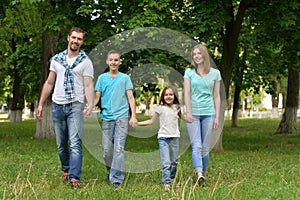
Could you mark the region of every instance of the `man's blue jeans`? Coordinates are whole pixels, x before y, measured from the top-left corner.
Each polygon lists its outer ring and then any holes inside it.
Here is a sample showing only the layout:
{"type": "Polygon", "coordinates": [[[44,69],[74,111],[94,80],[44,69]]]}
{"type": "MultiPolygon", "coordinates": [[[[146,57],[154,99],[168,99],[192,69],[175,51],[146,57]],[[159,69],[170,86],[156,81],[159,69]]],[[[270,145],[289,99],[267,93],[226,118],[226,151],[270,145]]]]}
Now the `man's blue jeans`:
{"type": "Polygon", "coordinates": [[[172,184],[172,180],[175,178],[177,169],[178,160],[179,142],[179,138],[177,137],[170,138],[160,137],[162,138],[158,138],[159,147],[161,160],[162,164],[162,182],[165,184],[172,184]]]}
{"type": "Polygon", "coordinates": [[[103,155],[106,166],[109,176],[109,181],[112,183],[117,183],[115,182],[122,183],[125,177],[124,160],[124,151],[128,130],[128,121],[127,117],[122,119],[119,119],[111,121],[102,121],[102,143],[103,155]]]}
{"type": "Polygon", "coordinates": [[[211,142],[213,127],[215,116],[215,115],[210,116],[210,115],[201,116],[197,116],[193,115],[194,121],[193,123],[187,123],[187,127],[190,140],[192,149],[192,160],[195,172],[197,173],[200,172],[204,174],[206,172],[209,161],[209,154],[211,142]]]}
{"type": "Polygon", "coordinates": [[[57,149],[61,163],[63,171],[68,171],[68,176],[69,180],[75,179],[80,181],[80,178],[82,174],[82,136],[83,118],[83,114],[84,104],[77,102],[63,105],[59,105],[53,102],[52,105],[52,115],[54,130],[56,138],[57,149]]]}

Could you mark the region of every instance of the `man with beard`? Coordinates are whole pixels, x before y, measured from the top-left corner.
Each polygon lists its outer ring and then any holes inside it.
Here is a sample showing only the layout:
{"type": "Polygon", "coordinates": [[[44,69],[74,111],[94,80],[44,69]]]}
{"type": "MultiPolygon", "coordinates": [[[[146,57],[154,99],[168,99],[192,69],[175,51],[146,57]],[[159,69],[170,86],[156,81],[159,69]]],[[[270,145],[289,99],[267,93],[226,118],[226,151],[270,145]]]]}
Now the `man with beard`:
{"type": "Polygon", "coordinates": [[[94,75],[93,64],[84,51],[80,50],[80,48],[84,41],[85,32],[81,29],[76,27],[71,29],[67,37],[68,43],[68,48],[64,51],[57,54],[50,59],[50,71],[48,77],[43,86],[37,110],[37,117],[39,121],[43,119],[42,113],[44,101],[52,94],[52,116],[54,131],[56,138],[57,149],[60,160],[63,173],[62,179],[70,182],[71,186],[75,189],[79,187],[80,179],[82,172],[82,139],[83,117],[87,117],[91,115],[93,106],[94,94],[93,77],[94,75]],[[84,107],[85,97],[88,103],[86,107],[84,107]]]}

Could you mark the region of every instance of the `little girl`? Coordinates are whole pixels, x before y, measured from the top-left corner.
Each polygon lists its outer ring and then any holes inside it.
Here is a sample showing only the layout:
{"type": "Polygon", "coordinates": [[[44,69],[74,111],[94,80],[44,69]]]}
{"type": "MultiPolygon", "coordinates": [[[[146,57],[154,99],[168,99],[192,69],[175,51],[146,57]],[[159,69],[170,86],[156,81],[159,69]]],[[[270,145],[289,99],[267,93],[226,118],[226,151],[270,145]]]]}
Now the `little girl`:
{"type": "Polygon", "coordinates": [[[159,116],[160,122],[160,127],[158,133],[158,140],[162,165],[162,181],[166,190],[170,190],[172,184],[172,180],[175,178],[176,174],[178,160],[179,144],[179,140],[180,134],[178,124],[178,116],[185,121],[188,122],[181,112],[180,105],[178,98],[178,93],[176,89],[172,86],[168,86],[164,88],[160,98],[159,105],[155,108],[155,112],[151,119],[144,121],[138,123],[139,126],[144,126],[153,124],[159,116]]]}

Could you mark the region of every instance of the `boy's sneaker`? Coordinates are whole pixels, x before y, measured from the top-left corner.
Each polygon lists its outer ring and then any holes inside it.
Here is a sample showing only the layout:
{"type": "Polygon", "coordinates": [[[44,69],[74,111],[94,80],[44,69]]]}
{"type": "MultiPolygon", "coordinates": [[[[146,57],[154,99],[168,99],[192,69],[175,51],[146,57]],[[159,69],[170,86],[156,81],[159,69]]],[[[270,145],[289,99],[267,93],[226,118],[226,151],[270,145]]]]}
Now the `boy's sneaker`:
{"type": "Polygon", "coordinates": [[[78,180],[74,179],[73,178],[70,182],[72,189],[76,189],[80,187],[79,182],[78,180]]]}
{"type": "Polygon", "coordinates": [[[121,183],[117,182],[114,182],[113,185],[115,188],[121,188],[121,183]]]}
{"type": "Polygon", "coordinates": [[[166,183],[164,184],[164,188],[166,191],[170,191],[171,185],[166,183]]]}
{"type": "Polygon", "coordinates": [[[64,171],[63,175],[62,176],[62,181],[67,181],[68,179],[68,171],[64,171]]]}

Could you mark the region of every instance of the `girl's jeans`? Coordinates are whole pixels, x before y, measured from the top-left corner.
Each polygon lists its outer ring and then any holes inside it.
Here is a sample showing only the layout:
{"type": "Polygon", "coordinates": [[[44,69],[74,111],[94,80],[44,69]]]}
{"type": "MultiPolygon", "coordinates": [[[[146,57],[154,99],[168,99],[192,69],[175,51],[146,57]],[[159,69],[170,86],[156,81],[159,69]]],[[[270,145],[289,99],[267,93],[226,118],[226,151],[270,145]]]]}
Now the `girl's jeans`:
{"type": "Polygon", "coordinates": [[[111,121],[102,121],[102,146],[104,159],[109,176],[109,181],[112,183],[117,183],[115,182],[122,183],[125,177],[124,160],[124,151],[128,130],[128,121],[127,117],[122,119],[119,119],[111,121]]]}
{"type": "Polygon", "coordinates": [[[190,140],[192,148],[192,162],[196,173],[200,172],[204,174],[206,172],[209,161],[209,154],[212,135],[213,125],[215,117],[215,115],[213,115],[197,116],[193,115],[194,119],[194,123],[187,123],[187,127],[190,140]]]}
{"type": "Polygon", "coordinates": [[[78,102],[62,105],[57,104],[53,102],[52,105],[52,115],[54,131],[56,136],[56,141],[57,149],[63,171],[68,171],[68,176],[69,180],[75,179],[79,181],[82,173],[82,137],[83,117],[83,113],[84,105],[78,102]]]}
{"type": "Polygon", "coordinates": [[[159,147],[161,160],[162,164],[162,182],[165,184],[170,184],[171,186],[172,180],[173,179],[174,179],[176,175],[178,160],[179,142],[179,138],[175,137],[171,138],[161,137],[162,138],[158,138],[159,147]]]}

